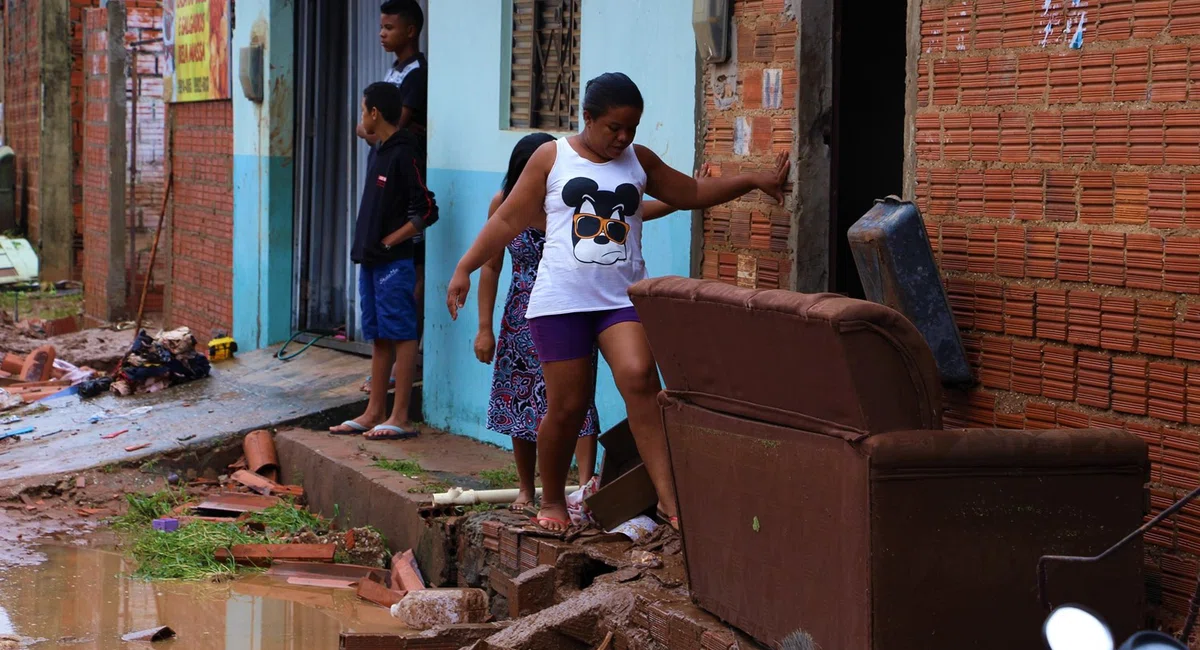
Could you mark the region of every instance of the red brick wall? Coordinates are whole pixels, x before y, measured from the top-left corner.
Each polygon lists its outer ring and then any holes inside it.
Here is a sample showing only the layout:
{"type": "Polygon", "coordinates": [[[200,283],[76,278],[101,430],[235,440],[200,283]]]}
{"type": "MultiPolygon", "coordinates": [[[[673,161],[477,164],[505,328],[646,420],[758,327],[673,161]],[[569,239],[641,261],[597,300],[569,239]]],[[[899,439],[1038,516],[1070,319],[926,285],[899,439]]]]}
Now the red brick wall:
{"type": "Polygon", "coordinates": [[[27,225],[31,241],[39,241],[38,183],[40,146],[40,49],[39,45],[40,2],[6,2],[4,26],[6,32],[5,91],[4,115],[6,144],[14,149],[16,157],[16,211],[18,222],[27,225]]]}
{"type": "MultiPolygon", "coordinates": [[[[1155,514],[1200,482],[1200,311],[1200,89],[1200,0],[1051,0],[1048,12],[1041,0],[924,0],[921,4],[921,48],[918,63],[915,161],[916,191],[981,388],[948,400],[946,426],[1127,428],[1148,442],[1153,463],[1152,506],[1155,514]],[[1070,47],[1082,21],[1082,48],[1070,47]]],[[[1167,526],[1147,535],[1148,600],[1165,620],[1184,615],[1200,564],[1200,504],[1191,504],[1167,526]]]]}
{"type": "MultiPolygon", "coordinates": [[[[799,29],[794,18],[785,13],[785,0],[734,0],[733,24],[736,35],[730,62],[716,66],[706,64],[700,84],[704,98],[705,137],[702,159],[709,163],[712,175],[732,174],[771,167],[778,152],[791,152],[798,90],[794,51],[799,29]]],[[[750,287],[777,288],[791,286],[791,210],[756,191],[741,199],[704,212],[702,277],[750,287]]]]}
{"type": "MultiPolygon", "coordinates": [[[[110,244],[109,209],[110,141],[108,109],[110,94],[107,30],[108,13],[106,9],[89,9],[85,11],[86,37],[84,52],[85,86],[83,96],[83,131],[84,149],[82,158],[84,207],[80,223],[83,229],[84,256],[82,273],[86,280],[84,290],[84,311],[88,316],[106,321],[109,314],[107,279],[110,273],[108,253],[110,244]]],[[[116,273],[123,273],[125,269],[116,269],[116,273]]]]}
{"type": "Polygon", "coordinates": [[[232,332],[232,242],[233,220],[232,156],[233,148],[232,101],[172,104],[171,164],[174,186],[172,200],[171,244],[172,262],[167,319],[170,326],[189,326],[198,340],[206,343],[215,327],[232,332]]]}

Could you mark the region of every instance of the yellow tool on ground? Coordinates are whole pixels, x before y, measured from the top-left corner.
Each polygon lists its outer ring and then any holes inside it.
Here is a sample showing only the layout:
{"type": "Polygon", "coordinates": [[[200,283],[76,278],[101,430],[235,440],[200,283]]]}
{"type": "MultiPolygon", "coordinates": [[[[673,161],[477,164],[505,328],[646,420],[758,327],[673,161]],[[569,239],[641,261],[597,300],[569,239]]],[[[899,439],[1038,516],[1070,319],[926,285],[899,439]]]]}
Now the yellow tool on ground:
{"type": "Polygon", "coordinates": [[[210,340],[208,345],[209,351],[208,357],[211,362],[223,361],[234,357],[238,349],[236,341],[231,337],[222,331],[214,332],[214,337],[210,340]]]}

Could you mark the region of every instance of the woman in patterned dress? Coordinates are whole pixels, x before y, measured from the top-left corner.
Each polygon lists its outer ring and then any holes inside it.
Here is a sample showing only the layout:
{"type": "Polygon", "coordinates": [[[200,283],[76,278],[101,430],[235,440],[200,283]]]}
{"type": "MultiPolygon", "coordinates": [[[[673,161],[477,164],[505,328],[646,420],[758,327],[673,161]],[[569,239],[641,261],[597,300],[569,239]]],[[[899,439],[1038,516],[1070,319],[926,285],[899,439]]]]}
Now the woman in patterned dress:
{"type": "MultiPolygon", "coordinates": [[[[512,260],[512,278],[502,317],[498,343],[494,333],[493,318],[499,278],[503,265],[503,254],[492,259],[482,268],[478,301],[480,326],[474,345],[476,357],[484,364],[495,362],[492,389],[488,409],[487,428],[511,437],[520,485],[519,497],[511,506],[513,510],[526,510],[534,505],[537,458],[537,429],[547,410],[544,379],[525,314],[541,258],[545,237],[543,230],[531,227],[521,233],[506,246],[512,260]]],[[[489,207],[489,218],[513,189],[531,155],[543,144],[554,140],[553,136],[543,133],[526,135],[514,148],[501,191],[494,196],[489,207]]],[[[576,446],[576,460],[582,485],[592,478],[596,462],[599,421],[594,403],[590,406],[576,446]]],[[[644,203],[645,214],[661,216],[674,210],[657,200],[644,203]]]]}

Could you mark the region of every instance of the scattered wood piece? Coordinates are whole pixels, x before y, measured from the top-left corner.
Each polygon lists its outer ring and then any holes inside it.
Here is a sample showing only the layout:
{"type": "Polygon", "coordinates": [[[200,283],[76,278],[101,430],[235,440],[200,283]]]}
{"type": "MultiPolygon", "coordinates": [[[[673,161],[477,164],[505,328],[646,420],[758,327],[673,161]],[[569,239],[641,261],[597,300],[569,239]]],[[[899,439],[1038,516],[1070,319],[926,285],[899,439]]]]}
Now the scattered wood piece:
{"type": "Polygon", "coordinates": [[[391,587],[408,592],[421,590],[425,589],[424,581],[417,564],[412,549],[396,554],[392,557],[391,578],[391,587]]]}
{"type": "Polygon", "coordinates": [[[358,582],[326,578],[289,577],[287,581],[289,585],[337,589],[355,589],[358,582]]]}
{"type": "Polygon", "coordinates": [[[19,497],[23,504],[27,505],[33,505],[33,501],[31,497],[24,493],[19,493],[19,497]]]}
{"type": "Polygon", "coordinates": [[[269,495],[276,486],[274,482],[264,477],[246,470],[238,470],[232,474],[231,479],[236,482],[254,491],[264,495],[269,495]]]}
{"type": "Polygon", "coordinates": [[[272,561],[278,560],[314,562],[332,562],[336,551],[336,544],[248,544],[234,546],[230,549],[218,549],[215,555],[218,560],[227,560],[231,558],[240,564],[246,564],[256,566],[268,566],[272,561]]]}
{"type": "Polygon", "coordinates": [[[279,578],[288,578],[293,577],[331,579],[353,582],[369,578],[386,585],[390,575],[386,570],[375,567],[347,564],[316,564],[308,562],[282,562],[276,562],[264,575],[279,578]]]}
{"type": "Polygon", "coordinates": [[[608,632],[603,641],[597,648],[596,650],[609,650],[613,640],[613,632],[608,632]]]}
{"type": "Polygon", "coordinates": [[[238,470],[231,476],[232,480],[260,494],[267,495],[285,495],[299,498],[303,496],[305,490],[299,486],[287,486],[281,485],[263,476],[244,470],[238,470]]]}
{"type": "Polygon", "coordinates": [[[357,582],[357,596],[362,599],[381,606],[385,608],[389,608],[403,598],[406,592],[396,592],[369,578],[363,578],[357,582]]]}
{"type": "Polygon", "coordinates": [[[125,447],[125,452],[132,452],[147,448],[151,446],[151,443],[143,443],[129,446],[125,447]]]}
{"type": "Polygon", "coordinates": [[[86,487],[86,477],[82,476],[78,476],[75,481],[75,485],[76,489],[82,489],[86,487]]]}
{"type": "Polygon", "coordinates": [[[128,432],[128,429],[123,429],[112,433],[101,435],[101,439],[113,439],[123,434],[128,432]]]}
{"type": "Polygon", "coordinates": [[[175,632],[170,628],[166,626],[153,628],[127,634],[122,637],[122,641],[129,642],[134,642],[138,641],[147,642],[156,642],[165,640],[175,636],[175,632]]]}
{"type": "Polygon", "coordinates": [[[238,515],[247,512],[260,512],[280,502],[277,497],[227,492],[210,496],[194,508],[199,514],[206,515],[213,513],[232,513],[226,516],[238,515]]]}

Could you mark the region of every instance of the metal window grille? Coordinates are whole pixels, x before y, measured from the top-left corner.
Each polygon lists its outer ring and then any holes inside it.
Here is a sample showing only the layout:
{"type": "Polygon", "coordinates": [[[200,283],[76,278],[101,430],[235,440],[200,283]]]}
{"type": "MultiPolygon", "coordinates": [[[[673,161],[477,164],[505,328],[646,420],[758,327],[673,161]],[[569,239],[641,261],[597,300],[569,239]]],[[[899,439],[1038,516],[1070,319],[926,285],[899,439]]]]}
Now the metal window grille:
{"type": "Polygon", "coordinates": [[[578,126],[580,83],[580,58],[581,0],[512,0],[512,41],[510,127],[560,131],[576,130],[578,126]]]}

